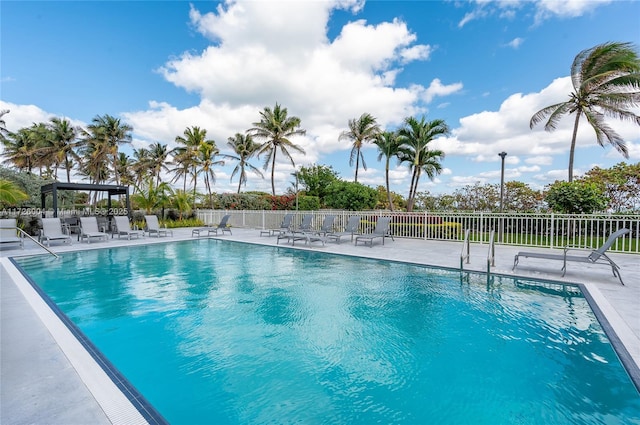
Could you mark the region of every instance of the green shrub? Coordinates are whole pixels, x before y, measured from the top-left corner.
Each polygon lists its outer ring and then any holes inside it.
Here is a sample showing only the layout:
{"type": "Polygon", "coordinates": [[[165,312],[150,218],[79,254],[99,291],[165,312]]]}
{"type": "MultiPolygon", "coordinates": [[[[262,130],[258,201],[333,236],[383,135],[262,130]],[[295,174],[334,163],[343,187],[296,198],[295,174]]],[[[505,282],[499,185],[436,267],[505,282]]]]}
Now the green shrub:
{"type": "Polygon", "coordinates": [[[298,197],[298,209],[305,211],[316,211],[320,209],[320,198],[316,196],[309,196],[303,195],[298,197]]]}

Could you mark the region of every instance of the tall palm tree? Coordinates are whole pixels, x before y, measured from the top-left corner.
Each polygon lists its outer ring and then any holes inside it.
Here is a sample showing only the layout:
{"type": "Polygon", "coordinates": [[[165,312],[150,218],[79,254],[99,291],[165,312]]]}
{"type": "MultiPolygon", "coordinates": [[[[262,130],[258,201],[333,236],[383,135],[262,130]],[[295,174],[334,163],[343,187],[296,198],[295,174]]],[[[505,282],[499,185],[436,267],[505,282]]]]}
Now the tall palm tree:
{"type": "Polygon", "coordinates": [[[120,177],[120,183],[124,185],[132,185],[135,183],[134,168],[134,160],[125,153],[121,151],[118,155],[116,166],[118,174],[120,177]]]}
{"type": "Polygon", "coordinates": [[[151,152],[145,148],[133,149],[132,171],[134,175],[134,191],[137,191],[137,188],[141,187],[143,181],[152,176],[152,165],[151,152]]]}
{"type": "MultiPolygon", "coordinates": [[[[84,135],[81,146],[78,151],[80,155],[80,174],[88,177],[91,183],[101,184],[107,181],[110,175],[109,168],[109,155],[110,151],[108,145],[105,141],[100,127],[94,126],[89,126],[87,131],[83,131],[84,135]]],[[[97,201],[97,191],[93,196],[93,200],[94,206],[97,201]]]]}
{"type": "Polygon", "coordinates": [[[153,143],[149,146],[150,162],[150,167],[155,177],[157,186],[161,180],[160,175],[163,170],[169,171],[166,163],[168,156],[171,152],[168,150],[168,146],[158,143],[153,143]]]}
{"type": "Polygon", "coordinates": [[[445,155],[443,151],[439,150],[430,150],[428,144],[438,136],[449,134],[450,130],[444,120],[438,119],[431,121],[426,121],[424,115],[419,121],[413,117],[406,118],[404,126],[397,132],[401,140],[403,149],[400,153],[400,159],[404,162],[409,162],[412,173],[409,194],[407,201],[407,211],[412,211],[420,177],[423,171],[432,181],[442,170],[441,161],[445,155]]]}
{"type": "Polygon", "coordinates": [[[75,150],[79,145],[78,137],[80,132],[78,128],[71,125],[70,121],[56,117],[50,119],[48,126],[51,136],[50,153],[53,158],[55,165],[55,177],[57,181],[57,170],[61,163],[66,171],[67,182],[70,182],[70,175],[75,161],[79,161],[79,157],[75,150]]]}
{"type": "Polygon", "coordinates": [[[353,166],[355,159],[355,177],[354,181],[357,182],[358,178],[358,170],[361,162],[365,172],[367,168],[362,151],[363,144],[367,142],[374,142],[377,138],[381,131],[374,117],[368,113],[363,113],[359,118],[349,120],[348,123],[349,130],[341,132],[338,140],[350,139],[353,143],[350,155],[349,165],[353,166]]]}
{"type": "Polygon", "coordinates": [[[402,147],[402,140],[396,132],[391,132],[385,131],[380,134],[373,143],[378,147],[378,161],[381,161],[384,156],[385,160],[385,179],[387,196],[390,210],[393,211],[394,209],[393,201],[391,195],[389,178],[390,164],[391,158],[396,157],[401,153],[402,147]]]}
{"type": "Polygon", "coordinates": [[[227,155],[228,158],[238,161],[238,163],[233,170],[230,179],[232,181],[234,176],[239,173],[239,181],[237,193],[240,193],[242,185],[246,185],[247,178],[246,171],[247,168],[263,178],[264,177],[261,171],[254,166],[248,163],[248,160],[257,152],[260,145],[256,143],[250,135],[244,135],[240,133],[236,133],[234,137],[229,137],[227,144],[237,156],[227,155]]]}
{"type": "Polygon", "coordinates": [[[575,146],[580,118],[583,114],[596,133],[596,142],[603,147],[606,142],[610,144],[626,158],[630,157],[624,141],[605,121],[606,116],[634,122],[640,126],[640,117],[631,110],[640,104],[640,58],[631,43],[608,42],[582,51],[575,58],[571,67],[571,78],[574,91],[570,93],[569,100],[546,107],[535,113],[530,120],[530,129],[548,117],[545,127],[545,131],[554,131],[562,115],[576,113],[570,149],[568,172],[568,181],[572,183],[575,146]]]}
{"type": "Polygon", "coordinates": [[[119,145],[131,143],[132,137],[130,132],[134,129],[130,125],[121,122],[118,118],[106,114],[102,116],[97,116],[92,119],[92,123],[87,128],[94,139],[94,143],[100,143],[105,145],[100,149],[105,151],[110,162],[114,175],[113,179],[118,186],[121,182],[117,171],[118,151],[119,145]]]}
{"type": "Polygon", "coordinates": [[[3,117],[11,111],[9,110],[0,110],[0,141],[4,139],[8,131],[6,127],[6,123],[3,117]]]}
{"type": "MultiPolygon", "coordinates": [[[[185,129],[182,136],[177,136],[175,140],[180,146],[174,149],[175,153],[174,160],[178,165],[174,170],[180,172],[179,175],[184,177],[184,189],[186,192],[186,179],[188,174],[191,174],[193,185],[193,198],[195,203],[198,169],[198,152],[201,145],[205,143],[215,143],[215,141],[206,139],[207,130],[195,126],[185,129]],[[183,169],[189,169],[189,173],[182,172],[183,169]]],[[[178,178],[177,175],[174,181],[178,178]]]]}
{"type": "Polygon", "coordinates": [[[9,132],[2,140],[4,147],[3,155],[5,159],[3,162],[11,164],[20,171],[25,171],[31,175],[33,168],[37,166],[39,150],[38,140],[34,135],[32,128],[22,128],[15,132],[9,132]]]}
{"type": "Polygon", "coordinates": [[[289,139],[294,136],[306,134],[306,130],[299,128],[301,124],[300,118],[293,116],[289,117],[287,109],[276,103],[273,109],[266,107],[260,112],[261,120],[252,124],[254,127],[247,130],[247,134],[257,139],[265,139],[258,149],[258,156],[266,154],[264,165],[265,171],[271,166],[271,177],[272,193],[275,197],[275,167],[276,157],[278,150],[288,159],[295,169],[295,163],[289,151],[291,149],[304,154],[304,149],[294,143],[289,139]]]}
{"type": "Polygon", "coordinates": [[[219,160],[215,158],[219,155],[219,151],[214,141],[208,141],[200,145],[198,151],[198,171],[204,174],[204,181],[209,199],[210,208],[213,208],[213,203],[211,187],[212,183],[215,183],[216,177],[214,167],[225,165],[224,160],[219,160]]]}

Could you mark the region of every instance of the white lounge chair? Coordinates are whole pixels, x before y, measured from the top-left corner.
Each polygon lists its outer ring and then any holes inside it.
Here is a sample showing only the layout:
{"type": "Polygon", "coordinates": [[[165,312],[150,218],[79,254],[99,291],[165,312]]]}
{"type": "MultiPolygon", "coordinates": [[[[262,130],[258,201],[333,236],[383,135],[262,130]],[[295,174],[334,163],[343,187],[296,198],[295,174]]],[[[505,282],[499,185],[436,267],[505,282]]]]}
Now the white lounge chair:
{"type": "Polygon", "coordinates": [[[0,219],[0,243],[2,246],[16,244],[20,245],[21,249],[24,249],[24,243],[23,238],[18,236],[17,229],[17,223],[16,219],[0,219]]]}
{"type": "Polygon", "coordinates": [[[620,275],[619,267],[605,253],[612,245],[618,237],[628,234],[631,230],[623,228],[610,235],[606,242],[599,249],[588,248],[584,248],[569,246],[565,247],[563,254],[555,254],[543,252],[519,252],[515,255],[513,269],[514,271],[517,266],[521,257],[530,258],[537,258],[547,260],[556,260],[563,261],[562,276],[566,275],[567,262],[575,262],[595,264],[606,264],[611,267],[614,277],[618,277],[622,285],[624,284],[620,275]],[[568,252],[574,250],[581,250],[590,254],[584,256],[568,255],[568,252]]]}
{"type": "Polygon", "coordinates": [[[202,228],[197,228],[192,230],[192,236],[196,236],[200,237],[204,232],[207,232],[207,236],[210,236],[212,232],[217,236],[220,230],[224,236],[224,232],[229,232],[227,233],[232,234],[231,230],[228,226],[228,221],[230,218],[230,214],[228,214],[223,216],[220,222],[217,226],[206,227],[202,228]]]}
{"type": "Polygon", "coordinates": [[[126,236],[129,241],[133,235],[137,238],[144,235],[143,231],[136,230],[132,230],[127,216],[113,216],[116,226],[116,230],[119,240],[122,235],[126,236]]]}
{"type": "Polygon", "coordinates": [[[101,232],[98,227],[97,217],[94,216],[90,217],[80,217],[81,229],[80,240],[86,239],[88,244],[93,239],[103,239],[106,241],[109,239],[107,233],[101,232]]]}
{"type": "Polygon", "coordinates": [[[376,238],[381,238],[383,246],[385,237],[390,236],[389,232],[390,220],[392,220],[388,217],[380,217],[377,221],[374,229],[372,233],[360,235],[356,237],[354,242],[356,246],[358,241],[362,241],[366,246],[367,240],[372,248],[373,242],[376,238]]]}
{"type": "Polygon", "coordinates": [[[40,237],[42,243],[46,243],[48,247],[52,241],[62,241],[66,243],[72,244],[72,240],[71,236],[63,231],[62,222],[60,218],[42,218],[42,229],[40,237]]]}
{"type": "Polygon", "coordinates": [[[166,228],[166,225],[164,228],[160,227],[159,221],[157,216],[153,215],[145,215],[145,219],[147,226],[147,231],[150,237],[155,234],[157,237],[164,236],[173,236],[172,230],[166,228]]]}

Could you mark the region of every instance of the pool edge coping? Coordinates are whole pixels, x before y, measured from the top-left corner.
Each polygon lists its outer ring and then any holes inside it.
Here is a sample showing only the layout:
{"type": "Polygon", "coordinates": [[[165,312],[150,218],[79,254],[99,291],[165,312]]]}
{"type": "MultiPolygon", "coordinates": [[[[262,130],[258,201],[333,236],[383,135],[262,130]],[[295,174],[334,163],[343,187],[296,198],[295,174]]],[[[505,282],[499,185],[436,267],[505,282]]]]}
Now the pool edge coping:
{"type": "Polygon", "coordinates": [[[155,409],[126,379],[82,333],[33,282],[28,279],[11,257],[1,257],[0,263],[37,317],[50,334],[110,422],[114,424],[169,424],[155,409]]]}

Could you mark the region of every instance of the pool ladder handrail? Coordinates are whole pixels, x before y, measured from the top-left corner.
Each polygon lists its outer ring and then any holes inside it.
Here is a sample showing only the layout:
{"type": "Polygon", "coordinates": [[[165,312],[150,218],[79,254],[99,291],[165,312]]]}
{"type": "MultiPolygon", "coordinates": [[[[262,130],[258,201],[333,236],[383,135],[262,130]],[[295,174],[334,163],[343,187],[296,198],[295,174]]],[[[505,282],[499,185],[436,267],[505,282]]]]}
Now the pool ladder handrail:
{"type": "Polygon", "coordinates": [[[25,236],[35,243],[35,244],[39,246],[45,250],[56,258],[59,258],[59,256],[41,243],[26,232],[22,229],[18,227],[14,228],[21,234],[21,238],[25,236]]]}
{"type": "Polygon", "coordinates": [[[491,267],[495,267],[495,230],[491,230],[489,238],[489,244],[487,258],[487,273],[490,274],[491,272],[491,267]]]}
{"type": "Polygon", "coordinates": [[[460,257],[460,270],[463,270],[464,266],[463,265],[466,258],[466,263],[469,264],[470,262],[470,229],[466,229],[465,231],[465,235],[463,243],[463,245],[460,257]]]}

